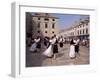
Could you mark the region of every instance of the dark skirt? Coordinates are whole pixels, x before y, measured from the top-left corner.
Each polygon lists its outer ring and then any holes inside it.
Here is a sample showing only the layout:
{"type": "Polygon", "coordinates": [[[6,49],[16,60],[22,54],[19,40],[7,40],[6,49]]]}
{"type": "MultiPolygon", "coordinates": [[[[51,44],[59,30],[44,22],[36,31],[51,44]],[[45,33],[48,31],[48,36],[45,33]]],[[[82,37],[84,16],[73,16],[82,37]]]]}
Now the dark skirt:
{"type": "Polygon", "coordinates": [[[53,45],[53,51],[54,55],[56,53],[58,53],[58,45],[54,44],[56,45],[53,45]]]}
{"type": "Polygon", "coordinates": [[[62,46],[63,48],[63,43],[62,42],[59,44],[61,48],[62,46]]]}
{"type": "Polygon", "coordinates": [[[75,52],[77,52],[78,54],[79,50],[79,45],[75,45],[75,52]]]}
{"type": "Polygon", "coordinates": [[[45,41],[44,40],[44,45],[47,46],[47,42],[45,41]]]}
{"type": "Polygon", "coordinates": [[[36,48],[40,49],[41,47],[41,43],[37,43],[37,44],[36,48]]]}

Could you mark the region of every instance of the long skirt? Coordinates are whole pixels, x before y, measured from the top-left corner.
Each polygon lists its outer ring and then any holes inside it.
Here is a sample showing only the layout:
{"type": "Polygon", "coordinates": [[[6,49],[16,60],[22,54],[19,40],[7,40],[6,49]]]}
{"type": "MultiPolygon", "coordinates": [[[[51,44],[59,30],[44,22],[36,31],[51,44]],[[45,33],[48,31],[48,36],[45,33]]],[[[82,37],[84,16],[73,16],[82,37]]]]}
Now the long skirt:
{"type": "Polygon", "coordinates": [[[61,41],[59,45],[61,46],[59,47],[63,47],[63,43],[61,41]]]}
{"type": "Polygon", "coordinates": [[[70,47],[69,57],[72,58],[76,57],[75,56],[75,47],[76,46],[72,45],[70,47]]]}
{"type": "Polygon", "coordinates": [[[52,57],[53,54],[52,49],[52,45],[51,45],[43,52],[43,56],[44,55],[48,57],[52,57]]]}
{"type": "Polygon", "coordinates": [[[75,52],[77,52],[78,54],[79,50],[79,45],[75,45],[75,52]]]}
{"type": "Polygon", "coordinates": [[[36,49],[36,43],[33,43],[30,48],[30,51],[35,51],[36,49]]]}
{"type": "Polygon", "coordinates": [[[44,41],[44,45],[47,46],[47,41],[44,41]]]}
{"type": "Polygon", "coordinates": [[[56,44],[54,45],[53,46],[53,54],[58,53],[58,45],[56,44]]]}
{"type": "Polygon", "coordinates": [[[41,47],[41,43],[40,42],[38,43],[37,44],[36,48],[40,49],[41,47]]]}

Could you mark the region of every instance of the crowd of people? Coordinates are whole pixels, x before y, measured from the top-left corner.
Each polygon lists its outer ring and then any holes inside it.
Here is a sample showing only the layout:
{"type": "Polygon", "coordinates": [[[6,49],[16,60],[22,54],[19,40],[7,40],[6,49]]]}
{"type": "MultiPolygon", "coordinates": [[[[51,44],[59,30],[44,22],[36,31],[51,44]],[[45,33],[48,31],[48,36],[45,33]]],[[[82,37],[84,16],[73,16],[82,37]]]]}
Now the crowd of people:
{"type": "Polygon", "coordinates": [[[90,42],[89,41],[91,40],[88,39],[83,39],[80,43],[81,46],[86,46],[88,49],[90,45],[89,46],[90,42]]]}
{"type": "MultiPolygon", "coordinates": [[[[56,59],[56,57],[59,52],[59,51],[58,47],[63,48],[64,44],[66,41],[65,37],[64,39],[63,36],[58,37],[55,35],[51,37],[47,37],[47,36],[43,38],[42,38],[39,36],[35,37],[37,38],[32,38],[31,43],[29,50],[29,51],[34,52],[42,51],[41,50],[41,48],[45,47],[45,49],[43,53],[41,53],[47,57],[51,58],[56,59]]],[[[70,45],[69,56],[72,60],[73,59],[76,57],[76,54],[79,54],[79,44],[80,42],[79,38],[74,38],[70,41],[70,45]]]]}

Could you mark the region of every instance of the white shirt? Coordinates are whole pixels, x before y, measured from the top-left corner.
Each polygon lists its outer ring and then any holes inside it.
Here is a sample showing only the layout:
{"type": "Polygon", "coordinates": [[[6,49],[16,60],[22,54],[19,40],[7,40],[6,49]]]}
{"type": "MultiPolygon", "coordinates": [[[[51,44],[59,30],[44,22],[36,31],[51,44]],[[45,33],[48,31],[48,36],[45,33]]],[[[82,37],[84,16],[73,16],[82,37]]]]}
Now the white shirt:
{"type": "Polygon", "coordinates": [[[38,39],[33,40],[37,43],[40,41],[40,37],[39,39],[38,39]]]}
{"type": "Polygon", "coordinates": [[[51,40],[51,44],[55,44],[56,40],[56,38],[54,38],[51,40]]]}
{"type": "Polygon", "coordinates": [[[78,45],[80,40],[78,39],[76,40],[74,40],[75,45],[78,45]]]}
{"type": "Polygon", "coordinates": [[[64,39],[60,38],[59,42],[62,42],[63,40],[64,39]]]}

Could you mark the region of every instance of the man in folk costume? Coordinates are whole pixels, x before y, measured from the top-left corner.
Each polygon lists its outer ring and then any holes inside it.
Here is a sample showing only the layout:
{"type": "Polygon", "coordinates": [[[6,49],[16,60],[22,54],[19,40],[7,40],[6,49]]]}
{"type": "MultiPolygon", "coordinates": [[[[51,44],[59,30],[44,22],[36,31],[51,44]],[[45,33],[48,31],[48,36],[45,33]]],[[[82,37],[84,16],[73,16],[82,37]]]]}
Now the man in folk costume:
{"type": "Polygon", "coordinates": [[[59,44],[62,49],[63,46],[63,37],[61,36],[59,40],[59,44]]]}
{"type": "Polygon", "coordinates": [[[37,39],[35,39],[35,41],[37,45],[36,46],[37,50],[40,50],[41,48],[41,39],[38,35],[37,39]]]}
{"type": "Polygon", "coordinates": [[[58,52],[58,44],[57,46],[58,42],[56,35],[54,35],[52,41],[52,47],[54,58],[55,59],[56,59],[56,55],[58,52]]]}
{"type": "Polygon", "coordinates": [[[45,37],[44,40],[45,49],[46,48],[48,48],[50,44],[49,39],[49,37],[45,37]]]}
{"type": "Polygon", "coordinates": [[[79,54],[79,44],[80,40],[77,36],[76,40],[74,40],[75,46],[75,53],[79,54]]]}

